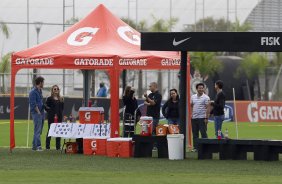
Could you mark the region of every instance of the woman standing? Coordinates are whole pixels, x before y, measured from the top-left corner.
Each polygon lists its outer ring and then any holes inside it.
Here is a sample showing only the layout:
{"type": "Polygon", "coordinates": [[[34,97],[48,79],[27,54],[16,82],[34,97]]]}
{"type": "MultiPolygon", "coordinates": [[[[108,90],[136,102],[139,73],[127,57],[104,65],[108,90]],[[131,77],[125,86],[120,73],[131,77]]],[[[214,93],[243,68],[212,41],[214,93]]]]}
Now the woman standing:
{"type": "MultiPolygon", "coordinates": [[[[51,96],[48,97],[46,101],[46,107],[48,122],[48,131],[46,137],[46,149],[49,150],[50,148],[50,143],[51,137],[48,137],[49,129],[50,129],[50,125],[55,122],[55,115],[57,119],[57,122],[62,122],[64,105],[64,99],[60,95],[59,87],[57,85],[53,85],[51,89],[51,96]]],[[[61,144],[61,139],[62,138],[58,137],[56,139],[56,150],[60,150],[61,144]]]]}
{"type": "MultiPolygon", "coordinates": [[[[131,86],[127,86],[125,89],[122,100],[123,100],[123,105],[125,106],[125,110],[124,119],[125,122],[133,120],[136,122],[137,122],[141,115],[140,111],[137,111],[136,118],[136,120],[134,120],[134,116],[135,112],[138,107],[137,101],[135,97],[134,96],[135,91],[134,90],[131,86]]],[[[132,136],[134,133],[134,126],[126,125],[125,124],[124,131],[124,137],[132,137],[132,136]]]]}
{"type": "Polygon", "coordinates": [[[170,92],[170,97],[166,103],[162,106],[162,113],[167,120],[168,120],[168,124],[180,125],[179,124],[179,97],[178,93],[176,89],[171,89],[170,92]]]}

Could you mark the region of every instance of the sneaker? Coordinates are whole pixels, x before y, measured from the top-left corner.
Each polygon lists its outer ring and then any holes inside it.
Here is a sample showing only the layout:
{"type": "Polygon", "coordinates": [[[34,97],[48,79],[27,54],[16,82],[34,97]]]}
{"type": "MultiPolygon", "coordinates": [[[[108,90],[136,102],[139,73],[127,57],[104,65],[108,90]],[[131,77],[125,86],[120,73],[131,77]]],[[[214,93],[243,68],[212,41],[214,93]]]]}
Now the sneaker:
{"type": "Polygon", "coordinates": [[[36,151],[36,148],[32,148],[32,151],[36,151]]]}
{"type": "Polygon", "coordinates": [[[35,150],[38,151],[42,151],[44,150],[40,147],[39,147],[35,150]]]}
{"type": "Polygon", "coordinates": [[[191,152],[197,152],[197,149],[192,149],[191,152]]]}

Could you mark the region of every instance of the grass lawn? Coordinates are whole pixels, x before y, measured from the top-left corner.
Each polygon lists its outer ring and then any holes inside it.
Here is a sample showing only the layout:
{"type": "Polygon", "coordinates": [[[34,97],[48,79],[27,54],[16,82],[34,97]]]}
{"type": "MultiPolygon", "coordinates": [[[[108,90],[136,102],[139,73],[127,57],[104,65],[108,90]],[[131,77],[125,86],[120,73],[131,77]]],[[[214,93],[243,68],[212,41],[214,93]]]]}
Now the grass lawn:
{"type": "Polygon", "coordinates": [[[282,177],[282,162],[269,162],[246,160],[248,161],[235,161],[207,160],[197,160],[195,153],[188,152],[186,160],[180,161],[171,161],[167,159],[149,158],[131,158],[127,159],[121,158],[111,158],[100,156],[68,155],[53,150],[40,152],[35,152],[28,149],[16,149],[10,155],[7,148],[0,148],[0,184],[26,183],[57,184],[65,183],[72,184],[107,183],[111,184],[116,183],[120,183],[141,184],[148,183],[152,184],[156,183],[171,184],[185,183],[198,184],[204,183],[215,184],[236,184],[250,184],[281,183],[282,177]]]}
{"type": "MultiPolygon", "coordinates": [[[[234,183],[250,184],[281,183],[282,179],[282,161],[275,162],[253,161],[252,155],[248,155],[248,161],[226,161],[218,160],[218,155],[214,155],[215,160],[197,160],[197,153],[188,152],[185,160],[179,161],[171,161],[167,159],[149,158],[131,158],[127,159],[121,158],[111,158],[100,156],[91,156],[63,154],[54,150],[39,152],[30,151],[32,149],[18,148],[14,149],[12,154],[9,153],[9,148],[3,147],[9,145],[9,125],[8,120],[0,121],[0,184],[26,183],[59,184],[63,183],[74,184],[106,183],[113,184],[125,183],[136,184],[153,183],[172,184],[184,183],[199,184],[203,183],[216,184],[234,183]]],[[[239,123],[239,138],[268,139],[282,139],[281,124],[275,123],[263,123],[259,124],[239,123]]],[[[26,142],[27,122],[17,120],[15,124],[16,140],[17,147],[26,147],[26,142]]],[[[230,137],[235,139],[235,128],[234,123],[224,123],[224,129],[228,128],[230,137]]],[[[208,130],[209,128],[208,136],[213,137],[213,123],[209,123],[208,130]]],[[[29,143],[29,148],[32,141],[32,126],[30,126],[29,143]]],[[[42,137],[43,148],[45,139],[46,138],[42,137]]],[[[43,134],[46,135],[46,125],[43,134]]],[[[52,142],[54,147],[54,140],[52,142]]]]}
{"type": "MultiPolygon", "coordinates": [[[[267,139],[282,140],[282,124],[278,123],[238,123],[238,130],[240,139],[267,139]]],[[[28,136],[28,147],[31,147],[33,132],[33,122],[31,121],[29,122],[30,128],[29,134],[27,135],[28,125],[27,120],[15,120],[15,129],[16,147],[27,147],[27,138],[28,136]]],[[[5,147],[9,146],[9,120],[0,120],[0,147],[5,147]]],[[[227,127],[228,130],[230,138],[236,138],[235,123],[233,122],[227,122],[223,124],[223,133],[227,127]]],[[[210,138],[214,137],[214,124],[209,122],[208,127],[208,135],[210,138]]],[[[45,125],[43,129],[43,133],[41,137],[43,149],[45,146],[45,139],[47,128],[47,120],[44,125],[45,125]]],[[[51,142],[51,146],[54,147],[56,142],[52,138],[51,142]]]]}

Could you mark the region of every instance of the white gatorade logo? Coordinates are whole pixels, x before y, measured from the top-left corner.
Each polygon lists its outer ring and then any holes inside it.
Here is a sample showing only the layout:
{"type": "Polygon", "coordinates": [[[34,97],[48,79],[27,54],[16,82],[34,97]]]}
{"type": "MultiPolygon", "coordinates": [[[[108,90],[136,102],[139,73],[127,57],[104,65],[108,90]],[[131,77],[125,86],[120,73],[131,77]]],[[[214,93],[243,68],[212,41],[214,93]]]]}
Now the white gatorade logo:
{"type": "Polygon", "coordinates": [[[249,104],[247,109],[248,113],[248,117],[251,122],[257,122],[260,120],[268,120],[273,121],[282,120],[282,106],[270,105],[265,106],[265,105],[260,106],[259,107],[257,102],[253,102],[249,104]]]}
{"type": "Polygon", "coordinates": [[[249,122],[258,122],[258,113],[257,108],[258,110],[258,106],[257,102],[251,102],[248,106],[247,111],[249,120],[251,121],[249,122]]]}
{"type": "Polygon", "coordinates": [[[90,112],[86,112],[85,115],[85,120],[88,120],[89,121],[91,117],[90,112]]]}
{"type": "Polygon", "coordinates": [[[128,26],[122,26],[120,27],[119,27],[117,31],[119,35],[121,38],[129,43],[133,44],[134,45],[140,45],[140,40],[141,40],[139,36],[133,33],[135,32],[128,26]]]}
{"type": "Polygon", "coordinates": [[[161,134],[163,134],[163,128],[159,128],[161,129],[158,129],[158,133],[161,134]]]}
{"type": "Polygon", "coordinates": [[[97,147],[96,139],[95,141],[94,139],[91,143],[91,148],[92,148],[96,149],[97,147]]]}
{"type": "Polygon", "coordinates": [[[85,27],[83,28],[81,28],[75,31],[68,37],[67,42],[69,45],[76,46],[83,46],[88,44],[99,29],[100,28],[85,27]]]}

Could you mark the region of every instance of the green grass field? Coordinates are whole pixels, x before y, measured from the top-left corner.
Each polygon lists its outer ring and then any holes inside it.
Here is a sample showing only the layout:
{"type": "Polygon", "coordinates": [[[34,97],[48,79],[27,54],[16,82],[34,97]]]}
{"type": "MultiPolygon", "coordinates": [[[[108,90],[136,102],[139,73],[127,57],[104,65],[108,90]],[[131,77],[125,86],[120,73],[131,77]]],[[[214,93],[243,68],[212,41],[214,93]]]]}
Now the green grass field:
{"type": "MultiPolygon", "coordinates": [[[[238,134],[240,139],[245,139],[249,138],[256,139],[267,139],[282,140],[282,123],[238,123],[238,134]]],[[[27,120],[15,120],[15,129],[16,147],[27,147],[27,136],[30,141],[28,141],[28,146],[31,147],[33,132],[33,123],[31,120],[29,123],[29,134],[27,135],[28,125],[27,120]]],[[[0,120],[0,147],[5,147],[9,146],[9,120],[0,120]]],[[[233,122],[227,122],[223,124],[223,133],[227,127],[228,130],[230,138],[236,138],[235,123],[233,122]]],[[[208,135],[210,138],[214,137],[214,124],[209,122],[208,127],[208,135]]],[[[42,137],[42,141],[43,149],[45,146],[45,139],[47,128],[47,121],[45,121],[42,137]]],[[[52,145],[50,146],[54,146],[54,141],[51,141],[52,145]]]]}
{"type": "MultiPolygon", "coordinates": [[[[39,152],[35,152],[30,149],[18,148],[14,149],[12,155],[7,148],[2,146],[9,146],[9,125],[8,120],[4,121],[0,121],[0,184],[27,183],[57,184],[62,183],[74,184],[107,183],[111,184],[116,183],[120,183],[141,184],[148,183],[152,184],[156,183],[169,184],[187,183],[198,184],[204,183],[215,184],[235,183],[250,184],[281,183],[282,179],[282,161],[274,162],[254,161],[249,153],[247,161],[226,161],[218,160],[218,154],[214,155],[215,159],[211,160],[197,160],[197,153],[188,152],[185,160],[179,161],[171,161],[167,159],[149,158],[131,158],[127,159],[121,158],[111,158],[100,156],[90,156],[62,154],[55,150],[39,152]]],[[[239,131],[239,138],[268,139],[282,139],[282,129],[281,124],[275,123],[263,123],[259,124],[241,123],[238,125],[239,131]]],[[[15,127],[16,137],[16,145],[22,147],[26,147],[26,139],[27,125],[26,121],[16,121],[15,127]]],[[[223,127],[228,128],[230,137],[235,139],[235,127],[233,123],[225,123],[223,127]]],[[[208,126],[210,138],[213,134],[213,123],[208,126]]],[[[29,146],[31,145],[32,137],[32,127],[30,125],[29,146]]],[[[43,147],[45,138],[42,137],[43,147]]],[[[47,127],[44,127],[45,132],[47,127]]]]}

